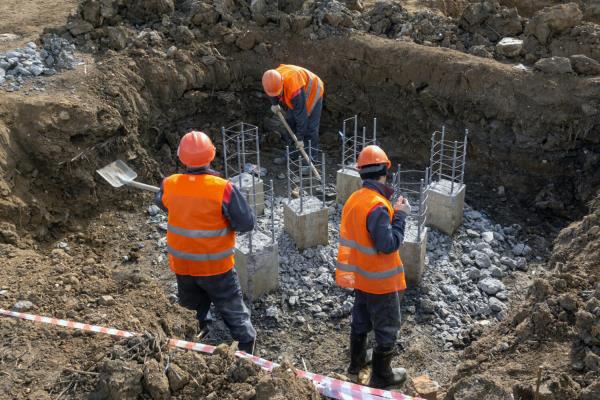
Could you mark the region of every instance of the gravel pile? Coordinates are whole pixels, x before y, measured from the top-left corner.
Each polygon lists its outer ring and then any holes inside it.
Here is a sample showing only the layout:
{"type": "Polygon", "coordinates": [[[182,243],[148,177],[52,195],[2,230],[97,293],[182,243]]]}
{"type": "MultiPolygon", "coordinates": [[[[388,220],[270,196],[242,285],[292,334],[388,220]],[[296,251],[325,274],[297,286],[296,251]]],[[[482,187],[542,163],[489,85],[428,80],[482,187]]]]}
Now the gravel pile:
{"type": "MultiPolygon", "coordinates": [[[[403,302],[403,312],[414,315],[418,322],[432,326],[435,336],[446,349],[467,343],[470,327],[478,321],[502,320],[506,317],[507,301],[511,295],[502,280],[519,270],[527,271],[527,259],[533,249],[517,240],[522,227],[517,225],[503,226],[496,224],[485,215],[466,206],[464,224],[452,238],[434,230],[430,230],[428,239],[426,268],[421,285],[417,288],[408,290],[403,302]]],[[[314,324],[350,316],[353,303],[353,292],[335,286],[335,264],[342,206],[329,202],[329,232],[330,245],[298,251],[289,235],[283,232],[283,198],[277,197],[276,202],[275,228],[280,257],[280,291],[255,300],[253,318],[272,318],[283,328],[306,322],[314,324]]],[[[166,216],[152,205],[149,209],[150,222],[157,225],[157,246],[165,252],[165,243],[166,216]]],[[[258,229],[270,233],[270,204],[267,204],[266,215],[258,219],[258,229]]],[[[159,262],[165,260],[164,254],[159,254],[159,262]]]]}
{"type": "Polygon", "coordinates": [[[43,48],[40,50],[36,44],[32,42],[27,43],[26,47],[12,50],[5,53],[0,53],[0,86],[4,86],[7,91],[16,91],[20,89],[22,84],[28,79],[40,76],[50,76],[56,74],[58,70],[67,69],[73,69],[77,62],[73,54],[75,49],[74,45],[68,41],[56,36],[45,36],[43,39],[43,48]]]}

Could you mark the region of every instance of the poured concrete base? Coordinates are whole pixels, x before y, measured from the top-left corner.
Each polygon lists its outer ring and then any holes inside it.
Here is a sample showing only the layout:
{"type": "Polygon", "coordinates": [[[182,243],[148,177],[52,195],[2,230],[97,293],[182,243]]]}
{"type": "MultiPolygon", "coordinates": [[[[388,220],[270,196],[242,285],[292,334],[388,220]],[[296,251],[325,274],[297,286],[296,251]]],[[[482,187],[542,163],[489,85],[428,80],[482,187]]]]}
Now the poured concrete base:
{"type": "Polygon", "coordinates": [[[337,202],[341,204],[345,204],[350,195],[362,187],[362,180],[358,172],[352,169],[347,168],[343,168],[337,171],[336,182],[337,202]]]}
{"type": "Polygon", "coordinates": [[[466,188],[465,184],[455,183],[451,193],[452,186],[450,181],[442,179],[438,182],[433,182],[428,189],[427,206],[427,226],[434,227],[448,235],[452,235],[462,223],[463,217],[464,201],[466,188]]]}
{"type": "Polygon", "coordinates": [[[401,258],[403,262],[407,288],[413,288],[419,285],[425,268],[426,248],[428,233],[427,227],[423,227],[419,238],[416,224],[407,221],[404,241],[399,250],[401,258]]]}
{"type": "Polygon", "coordinates": [[[264,215],[265,201],[264,184],[261,178],[255,177],[254,182],[255,187],[253,192],[252,174],[247,173],[243,173],[230,178],[230,180],[244,195],[248,200],[251,207],[254,211],[254,204],[256,204],[256,215],[264,215]],[[255,191],[256,196],[253,195],[255,191]]]}
{"type": "Polygon", "coordinates": [[[277,242],[273,243],[270,237],[258,231],[253,231],[252,236],[252,251],[250,251],[249,240],[249,234],[239,235],[237,241],[235,251],[235,267],[239,277],[243,293],[251,300],[258,298],[265,294],[277,290],[279,283],[279,266],[278,247],[277,242]]]}
{"type": "Polygon", "coordinates": [[[303,197],[302,208],[300,199],[287,200],[284,204],[284,230],[293,238],[298,249],[304,249],[320,245],[328,245],[328,208],[323,206],[322,201],[315,197],[311,196],[303,197]]]}

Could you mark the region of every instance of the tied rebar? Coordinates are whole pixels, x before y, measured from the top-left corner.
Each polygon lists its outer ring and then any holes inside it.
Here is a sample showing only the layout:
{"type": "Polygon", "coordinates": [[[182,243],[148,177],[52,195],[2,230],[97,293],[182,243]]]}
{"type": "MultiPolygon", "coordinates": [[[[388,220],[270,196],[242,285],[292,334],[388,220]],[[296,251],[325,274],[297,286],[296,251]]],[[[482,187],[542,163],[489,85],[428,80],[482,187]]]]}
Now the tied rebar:
{"type": "Polygon", "coordinates": [[[342,143],[341,165],[342,170],[348,169],[352,169],[356,170],[356,165],[359,153],[367,146],[377,144],[377,119],[373,117],[373,130],[371,135],[368,134],[366,125],[362,127],[362,134],[359,136],[358,129],[359,124],[357,115],[342,120],[342,129],[339,133],[342,143]],[[350,128],[351,134],[348,130],[350,124],[350,128]]]}
{"type": "Polygon", "coordinates": [[[312,146],[312,142],[308,141],[308,146],[305,150],[315,168],[321,175],[320,180],[316,175],[313,170],[303,157],[296,152],[291,152],[288,145],[286,148],[286,167],[287,189],[287,200],[290,205],[294,199],[298,199],[298,212],[303,213],[309,204],[311,207],[315,201],[310,202],[307,200],[317,198],[320,190],[322,197],[322,206],[326,208],[326,159],[324,151],[318,149],[312,146]]]}
{"type": "Polygon", "coordinates": [[[417,241],[421,241],[421,236],[426,223],[428,188],[430,184],[431,173],[429,167],[424,170],[402,170],[401,165],[398,163],[396,172],[393,176],[392,183],[394,190],[394,194],[391,199],[393,204],[397,201],[400,196],[406,198],[411,205],[411,210],[407,217],[407,232],[406,236],[409,237],[409,228],[416,225],[416,235],[417,241]]]}
{"type": "Polygon", "coordinates": [[[261,167],[260,152],[260,137],[258,127],[244,122],[240,122],[229,127],[222,127],[221,131],[223,146],[223,154],[224,174],[226,179],[247,172],[257,171],[256,173],[260,176],[261,167]]]}
{"type": "Polygon", "coordinates": [[[452,141],[446,139],[446,129],[443,125],[441,131],[435,131],[431,137],[430,159],[429,166],[430,170],[428,179],[431,184],[435,178],[435,184],[448,190],[451,195],[460,190],[464,184],[468,136],[469,131],[466,128],[462,142],[457,140],[452,141]]]}

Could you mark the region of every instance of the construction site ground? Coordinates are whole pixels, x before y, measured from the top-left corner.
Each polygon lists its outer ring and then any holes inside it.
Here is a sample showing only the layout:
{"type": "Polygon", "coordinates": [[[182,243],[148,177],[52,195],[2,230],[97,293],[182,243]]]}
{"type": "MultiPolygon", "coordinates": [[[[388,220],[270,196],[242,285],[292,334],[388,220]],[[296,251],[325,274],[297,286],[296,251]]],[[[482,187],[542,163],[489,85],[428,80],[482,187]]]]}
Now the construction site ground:
{"type": "MultiPolygon", "coordinates": [[[[308,399],[320,397],[310,382],[293,376],[290,366],[345,380],[348,361],[349,315],[318,319],[310,309],[291,307],[279,291],[251,305],[259,356],[285,365],[272,374],[232,355],[231,339],[221,321],[207,343],[225,342],[212,357],[166,347],[166,337],[194,341],[197,330],[194,313],[176,304],[176,286],[159,243],[165,232],[149,218],[152,195],[130,189],[112,189],[95,174],[96,169],[119,157],[136,168],[142,181],[158,185],[161,178],[177,170],[176,145],[182,133],[193,128],[210,132],[219,148],[220,128],[243,120],[263,128],[263,162],[279,196],[285,195],[284,168],[273,163],[283,149],[259,82],[262,71],[281,62],[306,65],[322,76],[327,87],[321,141],[328,154],[328,180],[333,185],[339,157],[337,134],[342,119],[355,114],[381,121],[381,144],[397,163],[421,167],[428,159],[431,133],[446,123],[456,133],[468,127],[472,133],[466,179],[468,204],[502,227],[521,224],[520,240],[532,247],[527,271],[517,271],[504,280],[510,294],[505,318],[491,318],[468,325],[462,342],[449,346],[436,336],[434,323],[421,308],[419,289],[408,291],[398,349],[394,364],[406,368],[410,379],[425,373],[440,384],[438,399],[534,399],[538,370],[541,374],[540,399],[600,399],[600,132],[600,77],[574,74],[556,75],[514,68],[526,60],[525,54],[516,61],[477,56],[453,40],[447,49],[430,42],[418,28],[411,42],[368,30],[354,13],[351,28],[329,16],[318,23],[303,20],[308,11],[318,14],[329,2],[291,2],[284,17],[251,18],[245,1],[175,1],[173,18],[145,25],[135,20],[136,0],[113,6],[124,15],[81,37],[73,34],[78,62],[74,69],[25,81],[17,90],[0,92],[0,308],[10,309],[25,301],[24,312],[143,333],[138,339],[120,339],[0,316],[0,398],[27,399],[205,398],[210,399],[308,399]],[[143,29],[160,32],[160,39],[140,35],[143,29]],[[276,318],[266,311],[274,305],[286,317],[276,318]],[[192,38],[178,25],[198,26],[192,38]],[[204,10],[197,24],[189,12],[204,10]]],[[[64,34],[66,24],[81,23],[79,7],[88,0],[7,0],[0,2],[0,34],[16,34],[0,39],[0,53],[25,46],[45,33],[64,34]]],[[[411,16],[425,14],[457,21],[469,3],[449,1],[391,1],[411,16]]],[[[501,7],[517,7],[522,19],[558,2],[542,1],[540,6],[503,1],[501,7]]],[[[587,1],[580,1],[583,18],[578,26],[593,30],[598,24],[587,1]]],[[[362,15],[371,17],[379,2],[363,1],[362,15]]],[[[408,395],[417,395],[410,381],[398,390],[408,395]]],[[[150,9],[170,1],[148,0],[150,9]]],[[[550,50],[536,47],[537,56],[550,50]]],[[[218,154],[215,168],[222,168],[218,154]]]]}

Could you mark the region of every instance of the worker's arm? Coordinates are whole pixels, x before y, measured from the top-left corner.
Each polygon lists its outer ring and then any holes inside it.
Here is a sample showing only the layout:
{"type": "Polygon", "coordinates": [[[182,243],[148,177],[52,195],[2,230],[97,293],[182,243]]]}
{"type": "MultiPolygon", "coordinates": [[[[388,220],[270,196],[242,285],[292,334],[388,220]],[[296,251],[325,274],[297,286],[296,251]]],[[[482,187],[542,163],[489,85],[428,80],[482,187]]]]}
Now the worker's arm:
{"type": "Polygon", "coordinates": [[[307,135],[308,123],[308,115],[306,105],[306,95],[304,89],[300,89],[298,92],[291,100],[293,107],[290,111],[294,119],[295,123],[296,132],[295,133],[299,139],[303,139],[307,135]]]}
{"type": "Polygon", "coordinates": [[[255,217],[253,212],[243,195],[231,182],[228,182],[223,198],[222,209],[223,215],[228,222],[231,229],[238,232],[242,233],[250,231],[254,228],[255,222],[255,217]]]}
{"type": "Polygon", "coordinates": [[[164,204],[163,201],[163,184],[165,183],[161,183],[160,190],[155,195],[154,201],[157,206],[162,210],[165,212],[168,212],[168,210],[164,204]]]}
{"type": "Polygon", "coordinates": [[[389,254],[398,250],[404,239],[406,213],[399,211],[395,211],[391,224],[389,214],[386,207],[380,205],[373,208],[370,212],[367,218],[367,227],[368,231],[377,251],[382,253],[389,254]]]}

